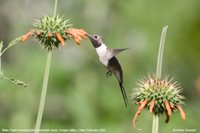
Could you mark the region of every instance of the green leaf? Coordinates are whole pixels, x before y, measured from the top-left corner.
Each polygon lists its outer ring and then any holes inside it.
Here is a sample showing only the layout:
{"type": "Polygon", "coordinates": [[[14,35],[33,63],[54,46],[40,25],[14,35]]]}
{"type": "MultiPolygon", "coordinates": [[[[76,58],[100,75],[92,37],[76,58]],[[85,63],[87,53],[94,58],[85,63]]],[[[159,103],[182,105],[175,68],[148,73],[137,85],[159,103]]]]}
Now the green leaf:
{"type": "Polygon", "coordinates": [[[9,43],[7,47],[3,49],[4,50],[0,53],[2,54],[11,47],[17,44],[21,41],[22,37],[22,36],[19,37],[9,43]]]}

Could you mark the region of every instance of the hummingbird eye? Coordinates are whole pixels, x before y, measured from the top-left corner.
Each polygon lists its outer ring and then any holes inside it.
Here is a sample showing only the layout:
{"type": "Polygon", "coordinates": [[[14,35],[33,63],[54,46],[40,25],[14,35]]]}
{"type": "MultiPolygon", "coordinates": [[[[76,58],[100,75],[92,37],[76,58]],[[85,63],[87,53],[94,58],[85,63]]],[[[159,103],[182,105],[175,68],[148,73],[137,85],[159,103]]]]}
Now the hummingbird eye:
{"type": "Polygon", "coordinates": [[[96,35],[93,37],[96,39],[99,37],[96,35]]]}

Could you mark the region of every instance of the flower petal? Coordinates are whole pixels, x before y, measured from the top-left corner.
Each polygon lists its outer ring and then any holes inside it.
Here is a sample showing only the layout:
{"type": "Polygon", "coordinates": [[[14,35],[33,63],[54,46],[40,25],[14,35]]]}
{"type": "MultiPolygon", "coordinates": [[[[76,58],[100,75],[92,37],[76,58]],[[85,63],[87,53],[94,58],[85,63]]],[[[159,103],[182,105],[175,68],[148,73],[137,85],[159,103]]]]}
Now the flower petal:
{"type": "Polygon", "coordinates": [[[185,120],[186,119],[186,115],[184,111],[180,105],[177,105],[178,110],[179,109],[182,119],[185,120]]]}
{"type": "Polygon", "coordinates": [[[166,116],[165,124],[166,123],[168,123],[170,119],[170,117],[167,112],[165,112],[166,116]]]}
{"type": "Polygon", "coordinates": [[[170,105],[166,99],[164,102],[168,115],[171,116],[171,109],[170,105]]]}
{"type": "Polygon", "coordinates": [[[65,31],[68,36],[72,38],[75,42],[75,43],[79,45],[81,40],[84,39],[88,38],[87,37],[87,31],[86,33],[83,29],[79,29],[72,28],[68,29],[65,31]]]}
{"type": "Polygon", "coordinates": [[[153,111],[153,108],[155,104],[155,100],[154,98],[151,102],[149,110],[152,114],[153,111]]]}
{"type": "Polygon", "coordinates": [[[138,128],[137,129],[136,122],[137,118],[140,114],[143,109],[147,103],[148,101],[148,99],[146,99],[141,103],[140,107],[139,107],[137,112],[136,113],[132,122],[134,127],[138,130],[142,130],[138,128]]]}
{"type": "Polygon", "coordinates": [[[21,40],[22,44],[23,43],[35,32],[32,31],[30,31],[24,35],[21,40]]]}
{"type": "Polygon", "coordinates": [[[55,34],[57,38],[60,42],[63,47],[64,45],[64,40],[62,36],[57,32],[55,32],[55,34]]]}

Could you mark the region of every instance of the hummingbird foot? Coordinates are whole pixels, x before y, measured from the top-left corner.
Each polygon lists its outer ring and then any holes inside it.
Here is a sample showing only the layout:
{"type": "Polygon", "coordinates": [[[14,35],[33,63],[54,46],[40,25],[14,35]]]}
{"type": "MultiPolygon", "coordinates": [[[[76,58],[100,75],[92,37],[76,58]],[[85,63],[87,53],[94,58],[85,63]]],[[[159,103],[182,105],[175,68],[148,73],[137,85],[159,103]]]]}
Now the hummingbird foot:
{"type": "Polygon", "coordinates": [[[111,71],[107,71],[109,72],[106,72],[106,77],[112,76],[112,72],[111,71]]]}

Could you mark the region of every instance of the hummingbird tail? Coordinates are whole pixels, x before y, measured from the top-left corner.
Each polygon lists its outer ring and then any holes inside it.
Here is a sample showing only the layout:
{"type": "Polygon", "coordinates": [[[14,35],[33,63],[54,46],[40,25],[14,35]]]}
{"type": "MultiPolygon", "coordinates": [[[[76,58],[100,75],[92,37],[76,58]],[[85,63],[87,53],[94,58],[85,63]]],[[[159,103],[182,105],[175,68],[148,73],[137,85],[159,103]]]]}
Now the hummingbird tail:
{"type": "Polygon", "coordinates": [[[125,89],[122,82],[119,82],[120,87],[122,95],[123,95],[124,102],[127,109],[128,104],[128,100],[125,89]]]}

